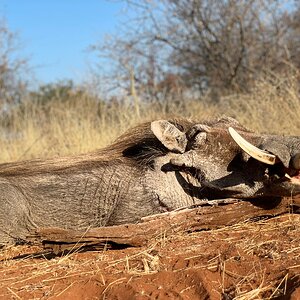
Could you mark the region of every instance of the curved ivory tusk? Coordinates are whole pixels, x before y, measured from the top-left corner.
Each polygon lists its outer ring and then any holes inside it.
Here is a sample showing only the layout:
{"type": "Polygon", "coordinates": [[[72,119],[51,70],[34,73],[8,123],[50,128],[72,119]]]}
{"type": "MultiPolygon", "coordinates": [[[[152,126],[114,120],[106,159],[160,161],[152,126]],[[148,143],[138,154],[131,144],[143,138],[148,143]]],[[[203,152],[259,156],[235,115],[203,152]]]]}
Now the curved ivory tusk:
{"type": "Polygon", "coordinates": [[[258,148],[247,141],[242,137],[231,127],[228,128],[229,132],[234,141],[249,155],[255,159],[259,161],[270,165],[274,165],[276,161],[276,156],[258,148]]]}
{"type": "Polygon", "coordinates": [[[300,152],[298,153],[297,154],[293,156],[291,163],[293,168],[297,170],[299,170],[300,168],[300,152]]]}

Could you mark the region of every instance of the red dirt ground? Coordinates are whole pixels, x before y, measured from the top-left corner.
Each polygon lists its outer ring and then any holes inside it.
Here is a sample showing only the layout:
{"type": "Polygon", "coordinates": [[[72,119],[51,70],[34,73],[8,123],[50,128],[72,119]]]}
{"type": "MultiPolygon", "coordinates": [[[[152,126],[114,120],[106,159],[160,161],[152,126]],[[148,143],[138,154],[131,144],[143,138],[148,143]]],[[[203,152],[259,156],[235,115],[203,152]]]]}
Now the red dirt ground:
{"type": "Polygon", "coordinates": [[[45,254],[35,257],[33,253],[43,252],[43,249],[36,246],[17,246],[0,250],[0,299],[118,299],[122,300],[137,299],[236,299],[240,300],[257,299],[300,299],[300,215],[289,214],[267,220],[261,220],[229,226],[220,229],[181,234],[150,240],[147,246],[139,248],[109,249],[71,253],[50,258],[50,255],[45,254]]]}

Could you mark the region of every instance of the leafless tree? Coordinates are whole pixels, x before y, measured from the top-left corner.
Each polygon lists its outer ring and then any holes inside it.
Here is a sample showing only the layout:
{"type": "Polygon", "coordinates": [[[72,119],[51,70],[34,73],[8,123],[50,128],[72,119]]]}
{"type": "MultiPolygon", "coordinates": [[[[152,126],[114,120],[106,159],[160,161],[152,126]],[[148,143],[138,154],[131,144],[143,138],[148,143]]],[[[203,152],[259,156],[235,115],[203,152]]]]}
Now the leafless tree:
{"type": "Polygon", "coordinates": [[[28,83],[24,79],[28,69],[28,61],[26,58],[22,58],[19,52],[21,48],[17,34],[9,30],[7,24],[2,20],[0,23],[0,108],[7,104],[15,103],[19,103],[28,83]]]}
{"type": "Polygon", "coordinates": [[[283,16],[284,21],[288,26],[288,30],[286,39],[285,43],[286,47],[285,49],[289,58],[289,59],[293,64],[295,66],[299,69],[300,69],[300,19],[300,3],[298,0],[294,11],[290,14],[287,14],[283,16]]]}
{"type": "Polygon", "coordinates": [[[116,86],[125,90],[129,90],[130,76],[129,69],[134,69],[135,81],[138,91],[144,99],[148,97],[158,99],[167,92],[172,95],[176,94],[182,96],[182,92],[198,95],[209,89],[222,94],[234,91],[248,91],[256,77],[266,70],[275,70],[292,57],[299,57],[300,49],[295,47],[288,51],[291,46],[290,23],[286,22],[288,16],[293,16],[295,22],[295,9],[291,6],[282,5],[282,1],[270,0],[163,0],[159,1],[139,0],[126,0],[127,8],[130,13],[131,19],[124,22],[122,30],[118,36],[112,36],[109,41],[101,45],[95,45],[93,49],[102,57],[108,58],[114,67],[112,72],[108,72],[108,77],[116,86]],[[176,85],[180,84],[180,89],[169,89],[169,78],[176,78],[176,85]]]}

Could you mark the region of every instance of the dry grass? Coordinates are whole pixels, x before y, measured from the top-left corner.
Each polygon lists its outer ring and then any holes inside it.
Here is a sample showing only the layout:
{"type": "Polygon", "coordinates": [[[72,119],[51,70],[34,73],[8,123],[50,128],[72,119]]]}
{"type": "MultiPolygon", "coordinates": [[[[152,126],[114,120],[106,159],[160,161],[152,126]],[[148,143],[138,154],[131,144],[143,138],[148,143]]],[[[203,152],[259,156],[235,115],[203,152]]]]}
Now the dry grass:
{"type": "Polygon", "coordinates": [[[72,253],[65,256],[50,259],[43,258],[35,259],[31,254],[23,259],[13,260],[11,258],[28,251],[39,252],[38,248],[30,248],[26,246],[22,246],[7,248],[1,251],[0,280],[0,296],[8,299],[27,297],[31,299],[34,294],[46,296],[42,299],[63,295],[75,285],[84,285],[87,281],[96,280],[102,289],[102,295],[117,284],[129,284],[131,278],[153,275],[167,269],[176,278],[177,273],[191,271],[195,274],[220,274],[219,291],[237,300],[264,299],[272,299],[285,294],[289,280],[300,268],[299,262],[300,252],[299,242],[300,222],[300,215],[286,215],[271,219],[254,222],[246,222],[213,230],[188,234],[179,233],[166,240],[163,247],[159,240],[150,242],[148,247],[138,248],[128,248],[124,254],[121,250],[83,253],[72,253]],[[187,263],[177,265],[177,261],[181,259],[187,263]],[[275,243],[278,247],[267,247],[275,243]]]}
{"type": "Polygon", "coordinates": [[[211,117],[214,113],[213,108],[201,102],[194,102],[186,109],[186,103],[169,108],[170,113],[167,113],[164,105],[142,104],[138,116],[130,103],[109,103],[97,102],[93,98],[85,97],[80,98],[75,98],[67,102],[53,102],[50,106],[46,108],[40,105],[33,104],[29,101],[21,108],[16,108],[10,113],[9,127],[0,125],[0,141],[1,155],[0,162],[5,162],[17,160],[21,160],[36,157],[49,157],[59,155],[64,155],[87,152],[105,146],[130,127],[143,122],[157,118],[162,118],[168,115],[183,115],[188,117],[192,116],[192,111],[195,112],[205,111],[207,117],[211,117]]]}
{"type": "MultiPolygon", "coordinates": [[[[74,279],[72,283],[82,282],[94,276],[99,276],[101,279],[101,270],[98,266],[105,258],[102,257],[101,253],[96,257],[92,257],[83,261],[81,260],[77,260],[77,253],[73,253],[66,256],[54,258],[50,260],[47,259],[33,260],[31,256],[20,260],[10,260],[9,265],[1,264],[0,271],[0,285],[2,293],[0,293],[0,299],[10,299],[11,294],[18,298],[18,294],[33,296],[36,291],[45,295],[45,299],[48,299],[48,296],[53,295],[53,289],[57,283],[62,282],[67,279],[74,279]],[[18,275],[7,276],[9,273],[18,275]],[[21,268],[22,272],[18,272],[21,268]]],[[[60,286],[55,292],[56,297],[65,292],[66,288],[60,286]]],[[[16,250],[21,247],[15,247],[16,250]]],[[[101,285],[105,285],[104,281],[101,285]]]]}
{"type": "MultiPolygon", "coordinates": [[[[47,108],[29,102],[21,108],[16,108],[9,117],[9,123],[0,122],[0,142],[1,154],[0,163],[37,157],[47,157],[85,152],[105,146],[128,128],[146,120],[162,118],[172,114],[196,118],[200,120],[226,114],[234,117],[249,128],[259,131],[300,135],[300,104],[298,86],[298,74],[292,73],[284,77],[273,76],[258,81],[252,93],[244,95],[233,95],[223,98],[219,104],[199,101],[188,101],[175,104],[167,109],[164,105],[142,104],[139,108],[139,115],[130,103],[99,103],[87,96],[83,96],[64,103],[52,102],[47,108]]],[[[223,257],[220,253],[204,261],[206,256],[210,254],[208,249],[200,254],[199,249],[221,238],[225,244],[235,245],[243,261],[243,255],[257,257],[263,260],[269,260],[275,264],[290,257],[287,269],[298,270],[300,266],[297,262],[293,265],[292,260],[300,257],[299,236],[299,216],[277,222],[262,221],[253,223],[244,223],[212,231],[193,234],[188,235],[192,245],[177,250],[177,255],[184,254],[191,260],[201,258],[199,265],[191,267],[212,271],[222,270],[225,277],[235,278],[236,282],[235,299],[261,299],[267,292],[270,298],[276,295],[288,279],[286,273],[277,281],[271,283],[264,280],[264,270],[250,268],[247,275],[231,272],[228,266],[236,259],[232,257],[223,257]],[[288,235],[291,231],[290,240],[285,243],[274,237],[273,233],[279,231],[288,235]],[[262,282],[258,285],[251,285],[256,277],[262,282]],[[198,240],[199,244],[192,244],[193,240],[198,240]]],[[[74,282],[97,276],[102,287],[107,284],[102,275],[103,267],[116,268],[116,272],[123,272],[136,276],[157,273],[163,266],[158,253],[165,250],[177,237],[161,241],[161,248],[157,247],[154,255],[151,247],[109,262],[105,251],[82,261],[76,253],[61,258],[34,260],[30,257],[20,260],[10,260],[20,248],[7,248],[0,252],[1,263],[0,268],[0,287],[5,287],[7,292],[1,296],[17,298],[19,292],[29,293],[43,289],[45,297],[52,294],[56,283],[68,278],[74,278],[74,282]],[[25,270],[16,278],[8,276],[9,273],[14,274],[21,268],[25,270]]],[[[57,296],[64,294],[72,285],[56,290],[57,296]]],[[[107,289],[117,282],[112,282],[107,285],[107,289]]],[[[123,277],[116,280],[123,281],[123,277]]]]}
{"type": "Polygon", "coordinates": [[[221,278],[219,285],[219,290],[223,292],[225,299],[245,300],[256,299],[273,299],[288,293],[288,283],[292,281],[295,275],[300,268],[299,262],[300,254],[299,240],[300,224],[300,216],[291,214],[253,222],[243,222],[213,230],[198,232],[182,236],[174,235],[167,243],[166,247],[169,253],[175,250],[169,247],[178,244],[180,240],[187,240],[190,242],[176,250],[176,255],[185,256],[184,260],[188,262],[188,266],[175,271],[178,272],[185,270],[208,270],[213,273],[219,273],[221,278]]]}
{"type": "Polygon", "coordinates": [[[281,75],[271,73],[267,76],[257,81],[251,93],[243,95],[232,95],[223,99],[220,109],[225,113],[236,118],[244,125],[255,131],[289,135],[300,135],[300,109],[299,86],[299,82],[300,76],[299,71],[293,70],[291,67],[290,73],[281,75]]]}
{"type": "Polygon", "coordinates": [[[298,73],[291,71],[288,75],[279,77],[273,74],[257,82],[255,87],[251,93],[242,95],[233,95],[222,98],[218,104],[213,104],[210,100],[208,94],[204,99],[165,104],[157,104],[141,103],[137,112],[134,105],[128,101],[123,103],[111,103],[97,102],[93,97],[83,94],[72,97],[67,101],[51,101],[46,105],[34,104],[29,100],[21,107],[16,108],[9,114],[8,122],[3,122],[3,116],[0,125],[0,141],[1,155],[0,162],[5,162],[36,157],[47,157],[86,152],[105,146],[130,127],[147,120],[156,119],[172,115],[178,115],[202,120],[223,115],[233,116],[246,126],[257,131],[300,135],[300,110],[298,73]]]}

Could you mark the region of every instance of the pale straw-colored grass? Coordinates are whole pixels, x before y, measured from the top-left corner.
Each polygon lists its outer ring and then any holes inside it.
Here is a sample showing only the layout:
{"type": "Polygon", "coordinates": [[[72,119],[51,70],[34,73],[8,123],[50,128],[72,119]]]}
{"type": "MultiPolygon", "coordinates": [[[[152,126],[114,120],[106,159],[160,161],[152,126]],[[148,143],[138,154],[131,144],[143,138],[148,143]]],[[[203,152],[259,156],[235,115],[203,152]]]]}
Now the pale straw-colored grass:
{"type": "Polygon", "coordinates": [[[45,105],[37,104],[29,99],[20,107],[16,107],[9,115],[9,124],[0,121],[0,143],[1,153],[0,162],[4,162],[27,159],[37,157],[50,157],[58,155],[66,155],[91,151],[107,145],[127,129],[139,123],[154,119],[165,118],[169,116],[180,116],[192,118],[202,121],[223,115],[227,115],[237,118],[242,124],[251,129],[260,132],[300,135],[300,127],[299,73],[291,69],[291,73],[281,76],[274,74],[269,74],[257,81],[252,91],[247,94],[235,94],[221,98],[219,103],[213,103],[210,99],[209,94],[202,99],[192,100],[184,100],[174,103],[155,104],[140,102],[138,112],[133,104],[128,101],[120,103],[106,103],[102,101],[96,101],[94,97],[84,94],[75,96],[67,101],[51,101],[45,105]]]}
{"type": "MultiPolygon", "coordinates": [[[[131,103],[110,103],[96,102],[92,97],[84,96],[65,102],[52,101],[46,108],[28,101],[22,108],[15,108],[10,114],[9,123],[0,122],[0,145],[1,153],[0,162],[28,159],[38,157],[49,157],[57,155],[66,155],[91,151],[105,146],[130,127],[147,120],[163,118],[169,115],[177,115],[203,120],[222,115],[227,115],[237,118],[242,124],[256,131],[300,135],[300,106],[298,80],[298,74],[292,73],[281,77],[274,74],[257,82],[252,92],[248,94],[227,96],[221,99],[220,103],[204,102],[200,100],[189,101],[174,104],[166,109],[165,105],[151,104],[140,104],[139,115],[131,103]]],[[[108,261],[103,252],[95,263],[95,258],[87,260],[83,263],[72,259],[74,254],[70,254],[66,257],[47,260],[34,261],[29,257],[24,260],[9,260],[10,255],[4,251],[15,251],[11,249],[5,249],[1,251],[2,259],[0,271],[0,285],[7,286],[7,292],[5,296],[18,298],[17,291],[25,291],[30,288],[43,289],[51,293],[52,283],[71,277],[77,280],[79,275],[89,277],[96,275],[101,279],[101,261],[108,261]],[[8,272],[14,273],[20,267],[28,268],[30,274],[24,273],[15,278],[1,275],[8,272]],[[35,288],[32,282],[38,282],[35,288]]],[[[294,222],[299,216],[281,221],[277,223],[265,221],[245,223],[201,233],[202,236],[208,235],[213,236],[223,232],[227,232],[227,239],[239,249],[248,255],[255,253],[278,262],[285,254],[292,255],[296,258],[300,256],[300,250],[298,240],[294,239],[282,248],[277,247],[278,241],[270,234],[279,228],[299,232],[299,222],[294,222]],[[265,236],[262,241],[260,234],[265,236]]],[[[106,266],[113,268],[122,264],[122,271],[136,275],[142,275],[158,272],[160,268],[160,262],[157,255],[153,255],[150,248],[114,261],[107,262],[106,266]]],[[[283,277],[281,282],[271,284],[264,281],[263,272],[258,273],[261,278],[261,284],[249,289],[252,276],[257,276],[257,271],[253,270],[237,284],[235,300],[260,299],[268,290],[273,297],[278,293],[278,287],[282,287],[288,277],[283,277]]],[[[219,267],[221,259],[217,256],[198,267],[213,270],[219,267]]],[[[229,274],[224,264],[224,277],[229,274]]],[[[59,292],[63,294],[69,286],[59,292]]],[[[298,268],[300,264],[288,268],[298,268]]],[[[162,244],[166,248],[167,240],[162,244]]],[[[188,237],[193,240],[193,233],[188,237]]],[[[106,284],[103,278],[103,286],[106,284]]],[[[196,233],[195,238],[200,234],[196,233]]]]}

